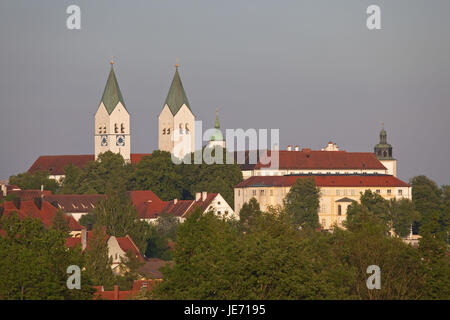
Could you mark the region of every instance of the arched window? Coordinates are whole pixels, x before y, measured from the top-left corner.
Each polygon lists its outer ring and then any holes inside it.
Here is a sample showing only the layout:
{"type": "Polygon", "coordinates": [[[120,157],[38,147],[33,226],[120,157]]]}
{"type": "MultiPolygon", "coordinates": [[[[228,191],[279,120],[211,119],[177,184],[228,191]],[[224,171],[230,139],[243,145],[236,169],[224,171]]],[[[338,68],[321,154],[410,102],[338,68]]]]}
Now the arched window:
{"type": "Polygon", "coordinates": [[[179,133],[180,135],[183,134],[183,126],[180,122],[179,127],[179,133]]]}
{"type": "Polygon", "coordinates": [[[189,134],[189,127],[187,122],[185,125],[185,128],[186,134],[189,134]]]}
{"type": "Polygon", "coordinates": [[[106,125],[104,125],[103,128],[103,133],[106,133],[106,125]]]}
{"type": "Polygon", "coordinates": [[[102,126],[99,126],[99,132],[97,133],[101,134],[102,132],[102,126]]]}
{"type": "Polygon", "coordinates": [[[387,157],[387,152],[385,150],[383,153],[384,158],[385,157],[387,157]]]}
{"type": "Polygon", "coordinates": [[[342,206],[340,205],[338,205],[338,215],[341,216],[342,214],[342,206]]]}
{"type": "Polygon", "coordinates": [[[167,132],[165,133],[170,134],[170,128],[167,128],[167,132]]]}
{"type": "Polygon", "coordinates": [[[118,133],[118,125],[116,122],[115,127],[115,133],[118,133]]]}
{"type": "Polygon", "coordinates": [[[123,122],[121,125],[121,133],[125,133],[125,128],[123,122]]]}
{"type": "Polygon", "coordinates": [[[166,129],[164,128],[162,132],[163,135],[167,134],[166,133],[166,129]]]}

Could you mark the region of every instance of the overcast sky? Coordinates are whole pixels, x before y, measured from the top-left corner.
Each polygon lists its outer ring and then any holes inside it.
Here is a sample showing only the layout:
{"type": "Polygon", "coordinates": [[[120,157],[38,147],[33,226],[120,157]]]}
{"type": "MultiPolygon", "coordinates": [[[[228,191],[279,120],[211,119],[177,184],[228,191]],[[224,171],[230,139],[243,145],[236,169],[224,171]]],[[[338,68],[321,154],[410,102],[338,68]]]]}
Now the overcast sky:
{"type": "Polygon", "coordinates": [[[440,184],[450,184],[450,41],[450,0],[398,0],[394,1],[336,0],[144,0],[46,1],[1,0],[0,9],[0,179],[27,170],[39,155],[94,154],[94,115],[98,107],[108,74],[110,57],[115,56],[115,70],[127,108],[131,115],[132,153],[151,152],[157,148],[157,120],[173,76],[175,60],[179,58],[181,76],[193,112],[206,128],[214,125],[215,109],[219,108],[222,128],[279,128],[281,149],[290,144],[319,150],[331,140],[347,151],[373,151],[383,121],[396,159],[400,178],[406,180],[418,174],[425,174],[440,184]],[[369,31],[366,26],[366,9],[371,3],[381,6],[382,30],[369,31]],[[81,6],[81,30],[68,30],[66,9],[71,3],[81,6]]]}

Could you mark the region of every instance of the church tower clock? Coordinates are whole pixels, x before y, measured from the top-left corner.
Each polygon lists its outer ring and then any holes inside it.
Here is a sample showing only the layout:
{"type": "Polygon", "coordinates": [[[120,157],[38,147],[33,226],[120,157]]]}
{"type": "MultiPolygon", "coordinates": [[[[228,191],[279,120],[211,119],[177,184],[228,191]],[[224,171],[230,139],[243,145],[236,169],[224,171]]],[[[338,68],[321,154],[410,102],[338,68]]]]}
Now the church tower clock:
{"type": "Polygon", "coordinates": [[[97,159],[99,154],[109,151],[121,154],[126,162],[130,162],[130,117],[125,105],[114,71],[114,62],[111,60],[111,68],[99,107],[95,115],[95,132],[94,136],[95,142],[95,159],[97,159]]]}
{"type": "Polygon", "coordinates": [[[387,134],[383,123],[382,129],[380,132],[380,140],[378,144],[374,146],[374,151],[377,158],[387,169],[387,173],[394,176],[398,176],[396,171],[397,167],[397,161],[393,158],[392,153],[392,145],[387,143],[387,134]]]}

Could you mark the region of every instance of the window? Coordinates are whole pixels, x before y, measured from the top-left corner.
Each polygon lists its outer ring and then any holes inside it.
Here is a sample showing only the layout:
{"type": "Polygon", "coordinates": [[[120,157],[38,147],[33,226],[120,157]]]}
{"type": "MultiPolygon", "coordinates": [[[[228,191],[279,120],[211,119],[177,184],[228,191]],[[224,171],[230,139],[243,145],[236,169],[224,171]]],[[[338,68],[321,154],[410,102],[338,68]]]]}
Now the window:
{"type": "Polygon", "coordinates": [[[104,125],[103,129],[103,133],[106,133],[106,125],[104,125]]]}
{"type": "Polygon", "coordinates": [[[186,123],[185,126],[185,130],[186,134],[189,134],[189,130],[188,123],[186,123]]]}
{"type": "Polygon", "coordinates": [[[404,193],[402,191],[404,190],[400,189],[398,191],[398,195],[402,195],[404,193]]]}
{"type": "Polygon", "coordinates": [[[388,195],[391,195],[391,189],[388,189],[387,192],[388,195]]]}
{"type": "Polygon", "coordinates": [[[170,134],[170,128],[167,128],[167,130],[166,134],[170,134]]]}
{"type": "Polygon", "coordinates": [[[97,132],[101,134],[102,132],[102,126],[99,126],[99,132],[97,132]]]}
{"type": "Polygon", "coordinates": [[[115,133],[119,133],[118,129],[118,125],[116,122],[115,127],[115,133]]]}
{"type": "Polygon", "coordinates": [[[353,189],[351,189],[351,195],[354,196],[355,194],[355,190],[353,189]]]}
{"type": "Polygon", "coordinates": [[[221,203],[222,202],[218,201],[218,205],[221,205],[221,203]]]}
{"type": "Polygon", "coordinates": [[[344,189],[343,194],[345,197],[347,194],[347,189],[344,189]]]}
{"type": "Polygon", "coordinates": [[[270,196],[273,196],[273,190],[270,190],[270,196]]]}
{"type": "Polygon", "coordinates": [[[121,133],[125,133],[125,128],[123,122],[121,125],[121,133]]]}
{"type": "Polygon", "coordinates": [[[265,190],[263,189],[260,190],[260,195],[263,196],[264,196],[265,192],[265,190]]]}
{"type": "Polygon", "coordinates": [[[180,122],[179,127],[179,131],[180,135],[183,134],[183,126],[180,122]]]}
{"type": "Polygon", "coordinates": [[[326,228],[326,219],[322,219],[322,227],[325,228],[326,228]]]}
{"type": "Polygon", "coordinates": [[[164,127],[162,134],[165,135],[166,133],[166,129],[164,127]]]}
{"type": "Polygon", "coordinates": [[[377,188],[376,193],[379,194],[381,193],[379,188],[378,190],[377,188]]]}
{"type": "Polygon", "coordinates": [[[256,190],[252,190],[252,195],[255,196],[256,196],[256,190]]]}
{"type": "Polygon", "coordinates": [[[322,204],[321,211],[322,209],[322,213],[326,213],[326,205],[324,204],[322,204]]]}
{"type": "Polygon", "coordinates": [[[338,205],[338,215],[341,216],[342,214],[342,206],[340,205],[338,205]]]}
{"type": "Polygon", "coordinates": [[[337,189],[336,192],[336,196],[340,196],[340,190],[337,189]]]}

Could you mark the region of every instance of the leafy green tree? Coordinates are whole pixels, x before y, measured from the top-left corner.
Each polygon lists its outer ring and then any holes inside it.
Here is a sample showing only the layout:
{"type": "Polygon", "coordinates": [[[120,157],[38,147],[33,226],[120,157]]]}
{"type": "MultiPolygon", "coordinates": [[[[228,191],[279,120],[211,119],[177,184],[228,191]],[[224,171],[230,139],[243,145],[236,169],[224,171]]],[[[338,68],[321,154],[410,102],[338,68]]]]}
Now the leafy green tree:
{"type": "Polygon", "coordinates": [[[409,181],[412,186],[412,199],[417,210],[420,214],[420,218],[418,222],[415,226],[416,232],[418,228],[420,235],[422,232],[419,226],[427,224],[431,220],[433,220],[434,215],[441,216],[441,191],[434,181],[431,180],[424,175],[414,177],[409,181]]]}
{"type": "Polygon", "coordinates": [[[93,209],[94,220],[97,226],[104,226],[108,235],[119,237],[123,237],[129,235],[143,253],[146,251],[146,246],[149,233],[149,225],[144,221],[140,220],[136,209],[131,202],[130,198],[126,194],[123,188],[118,187],[115,189],[108,190],[107,197],[98,203],[95,209],[93,209]]]}
{"type": "Polygon", "coordinates": [[[151,190],[163,200],[167,201],[175,198],[180,199],[183,193],[183,178],[179,171],[179,167],[172,162],[170,152],[155,150],[150,157],[143,157],[136,167],[133,175],[133,179],[136,190],[151,190]]]}
{"type": "Polygon", "coordinates": [[[255,198],[251,198],[249,202],[248,203],[244,203],[239,213],[240,220],[240,223],[244,230],[248,230],[252,225],[254,225],[257,220],[262,214],[259,204],[255,198]]]}
{"type": "Polygon", "coordinates": [[[61,210],[57,210],[54,218],[52,222],[52,228],[56,230],[58,230],[64,233],[64,234],[68,234],[70,232],[70,228],[69,223],[66,216],[65,215],[61,210]]]}
{"type": "Polygon", "coordinates": [[[140,275],[137,270],[144,264],[138,257],[137,258],[131,250],[129,250],[124,257],[120,257],[119,269],[123,270],[123,274],[115,277],[115,283],[118,284],[121,290],[131,290],[133,286],[134,281],[139,279],[140,275]]]}
{"type": "Polygon", "coordinates": [[[408,199],[404,198],[399,200],[391,199],[389,203],[390,214],[390,218],[392,221],[392,226],[396,234],[402,237],[406,237],[410,234],[411,228],[414,222],[418,220],[420,216],[416,210],[413,202],[408,199]]]}
{"type": "Polygon", "coordinates": [[[100,227],[95,227],[92,232],[92,237],[89,241],[89,244],[85,250],[86,264],[86,272],[92,280],[93,284],[98,286],[102,285],[107,289],[112,288],[114,284],[114,276],[111,268],[112,262],[112,258],[109,256],[107,242],[107,235],[104,228],[100,227]]]}
{"type": "Polygon", "coordinates": [[[303,228],[314,228],[319,227],[319,220],[318,215],[320,192],[316,186],[314,178],[308,178],[306,179],[297,179],[296,183],[291,188],[284,200],[284,205],[286,212],[291,218],[294,224],[303,228]]]}
{"type": "Polygon", "coordinates": [[[27,172],[23,173],[19,173],[18,175],[11,176],[9,179],[10,184],[16,185],[22,189],[25,190],[29,189],[40,190],[42,185],[44,186],[44,190],[48,190],[54,193],[58,190],[59,186],[55,179],[49,179],[50,173],[47,171],[37,171],[34,173],[27,172]]]}
{"type": "Polygon", "coordinates": [[[99,155],[97,161],[89,162],[82,170],[76,169],[70,165],[66,167],[66,172],[67,176],[62,183],[62,192],[67,193],[90,194],[104,194],[108,190],[119,186],[123,186],[127,189],[133,189],[132,178],[133,168],[131,164],[126,164],[122,156],[110,151],[108,151],[99,155]]]}
{"type": "Polygon", "coordinates": [[[0,238],[0,295],[0,299],[25,300],[49,299],[53,300],[68,299],[92,299],[93,290],[91,279],[84,270],[85,262],[80,249],[68,250],[65,245],[66,234],[58,230],[52,229],[46,230],[40,220],[29,218],[22,220],[18,218],[17,213],[0,218],[0,229],[5,230],[5,235],[0,238]],[[66,283],[69,276],[66,272],[70,265],[78,265],[81,270],[81,289],[68,289],[66,283]]]}
{"type": "Polygon", "coordinates": [[[176,217],[171,216],[167,215],[161,215],[158,219],[158,223],[150,226],[150,234],[147,240],[147,247],[146,256],[149,257],[159,258],[165,260],[172,260],[172,255],[171,249],[169,246],[169,241],[176,241],[176,233],[180,224],[176,217]]]}

